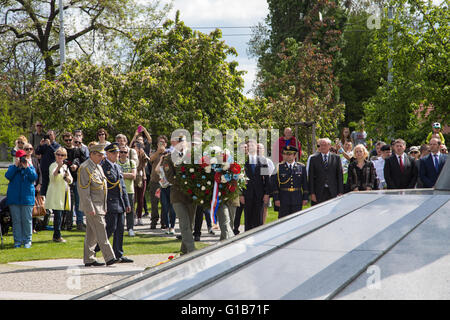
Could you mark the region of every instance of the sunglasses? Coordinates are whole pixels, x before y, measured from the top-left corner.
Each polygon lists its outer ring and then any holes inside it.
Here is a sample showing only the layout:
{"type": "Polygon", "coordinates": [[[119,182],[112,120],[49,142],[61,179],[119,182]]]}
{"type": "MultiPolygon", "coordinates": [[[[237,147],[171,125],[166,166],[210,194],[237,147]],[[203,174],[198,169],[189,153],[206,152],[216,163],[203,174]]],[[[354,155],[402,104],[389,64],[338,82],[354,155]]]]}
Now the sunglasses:
{"type": "Polygon", "coordinates": [[[75,141],[74,144],[78,144],[77,145],[82,143],[79,141],[75,141]]]}
{"type": "Polygon", "coordinates": [[[42,125],[38,124],[37,123],[36,127],[42,127],[42,125]]]}
{"type": "Polygon", "coordinates": [[[105,133],[99,133],[98,136],[105,135],[105,133]]]}
{"type": "Polygon", "coordinates": [[[120,151],[121,154],[128,154],[128,151],[120,151]]]}
{"type": "Polygon", "coordinates": [[[56,156],[64,157],[67,155],[63,154],[56,154],[56,156]]]}
{"type": "Polygon", "coordinates": [[[71,139],[66,139],[63,141],[67,142],[71,142],[73,140],[71,139]]]}
{"type": "Polygon", "coordinates": [[[24,144],[24,142],[22,141],[18,141],[18,144],[24,144]]]}
{"type": "Polygon", "coordinates": [[[31,151],[34,149],[32,148],[24,148],[25,151],[31,151]]]}

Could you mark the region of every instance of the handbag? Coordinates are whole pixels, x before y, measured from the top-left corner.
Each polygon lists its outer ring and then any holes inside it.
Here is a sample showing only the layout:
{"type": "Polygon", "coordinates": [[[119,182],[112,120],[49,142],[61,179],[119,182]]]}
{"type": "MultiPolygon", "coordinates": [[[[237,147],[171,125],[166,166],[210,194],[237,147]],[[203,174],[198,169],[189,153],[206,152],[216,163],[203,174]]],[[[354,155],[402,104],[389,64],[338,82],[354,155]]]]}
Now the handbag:
{"type": "Polygon", "coordinates": [[[32,210],[32,216],[35,217],[40,216],[44,216],[46,215],[45,204],[45,198],[38,193],[35,197],[35,203],[32,210]]]}

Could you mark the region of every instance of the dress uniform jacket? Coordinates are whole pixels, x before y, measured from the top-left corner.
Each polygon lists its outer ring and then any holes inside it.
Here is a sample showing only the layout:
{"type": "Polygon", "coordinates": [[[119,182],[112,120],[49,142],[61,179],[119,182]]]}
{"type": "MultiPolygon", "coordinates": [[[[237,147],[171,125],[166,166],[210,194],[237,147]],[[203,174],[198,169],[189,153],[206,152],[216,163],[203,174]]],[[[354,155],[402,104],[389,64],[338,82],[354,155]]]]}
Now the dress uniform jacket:
{"type": "Polygon", "coordinates": [[[107,208],[107,192],[106,179],[104,175],[102,167],[100,165],[96,165],[90,158],[80,165],[78,172],[78,190],[80,197],[80,210],[86,213],[94,211],[97,214],[105,216],[107,208]]]}
{"type": "Polygon", "coordinates": [[[293,162],[292,169],[289,169],[288,163],[284,162],[280,164],[279,163],[276,174],[272,175],[271,179],[272,181],[271,185],[273,189],[273,195],[274,201],[280,200],[279,218],[280,217],[302,210],[302,200],[308,200],[309,194],[309,188],[307,178],[306,166],[298,162],[293,162]]]}
{"type": "Polygon", "coordinates": [[[107,198],[107,213],[121,213],[125,212],[127,207],[131,207],[129,201],[127,192],[122,173],[119,165],[111,162],[105,159],[101,165],[106,179],[108,191],[107,198]]]}

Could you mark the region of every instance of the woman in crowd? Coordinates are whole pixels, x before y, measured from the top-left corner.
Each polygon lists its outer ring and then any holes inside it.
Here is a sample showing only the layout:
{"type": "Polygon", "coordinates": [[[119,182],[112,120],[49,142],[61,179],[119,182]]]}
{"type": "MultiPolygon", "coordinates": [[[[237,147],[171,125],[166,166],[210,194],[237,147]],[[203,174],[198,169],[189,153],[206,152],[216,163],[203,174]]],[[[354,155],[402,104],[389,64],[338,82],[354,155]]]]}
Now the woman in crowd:
{"type": "Polygon", "coordinates": [[[160,181],[160,191],[161,207],[162,205],[161,212],[161,216],[162,224],[164,223],[167,228],[165,233],[169,235],[175,235],[175,225],[176,215],[172,205],[170,201],[170,193],[171,185],[165,177],[164,171],[161,164],[165,156],[170,156],[170,154],[161,156],[159,161],[154,169],[159,173],[160,181]]]}
{"type": "Polygon", "coordinates": [[[99,128],[96,135],[97,137],[99,145],[100,144],[104,144],[105,146],[105,147],[111,143],[112,142],[107,141],[109,135],[108,134],[106,130],[102,128],[99,128]]]}
{"type": "Polygon", "coordinates": [[[70,201],[70,191],[69,186],[73,181],[72,177],[67,166],[64,161],[67,157],[67,152],[65,148],[61,147],[56,150],[55,155],[56,161],[51,164],[49,170],[50,180],[46,196],[45,207],[47,209],[52,209],[54,216],[54,226],[53,241],[62,243],[67,242],[61,236],[61,224],[63,211],[67,210],[67,208],[71,208],[70,201]]]}
{"type": "Polygon", "coordinates": [[[9,181],[7,192],[7,204],[9,207],[12,219],[13,227],[14,248],[20,248],[23,244],[25,248],[31,248],[32,240],[32,212],[35,201],[35,191],[34,184],[38,177],[37,176],[35,168],[29,164],[25,157],[27,153],[23,150],[16,150],[14,164],[9,166],[5,176],[9,181]]]}
{"type": "Polygon", "coordinates": [[[374,190],[378,189],[378,184],[376,172],[375,168],[372,162],[367,159],[369,154],[365,146],[359,143],[353,150],[354,159],[350,163],[348,167],[348,171],[347,188],[350,191],[359,191],[374,190]]]}
{"type": "Polygon", "coordinates": [[[25,136],[21,135],[22,136],[19,136],[15,142],[15,146],[12,150],[11,148],[11,154],[14,158],[15,157],[15,153],[19,150],[23,150],[24,149],[24,145],[29,142],[25,136]]]}
{"type": "Polygon", "coordinates": [[[138,159],[136,171],[136,176],[134,184],[135,190],[135,197],[137,204],[136,211],[137,221],[135,221],[135,225],[139,226],[143,225],[142,218],[142,213],[144,206],[144,197],[147,184],[147,176],[145,170],[148,162],[150,158],[145,154],[144,147],[142,137],[138,137],[134,143],[134,148],[138,155],[138,159]]]}
{"type": "Polygon", "coordinates": [[[350,141],[351,143],[350,130],[348,127],[344,127],[341,132],[340,140],[341,146],[344,146],[347,141],[350,141]]]}
{"type": "MultiPolygon", "coordinates": [[[[38,177],[34,183],[35,191],[36,195],[39,193],[42,182],[42,177],[39,164],[39,160],[37,158],[33,157],[32,157],[34,149],[32,145],[30,143],[26,143],[25,145],[24,143],[24,150],[26,153],[26,158],[28,162],[29,165],[34,167],[36,171],[36,173],[38,177]]],[[[36,233],[36,228],[37,218],[33,218],[32,221],[33,229],[33,233],[36,233]]]]}

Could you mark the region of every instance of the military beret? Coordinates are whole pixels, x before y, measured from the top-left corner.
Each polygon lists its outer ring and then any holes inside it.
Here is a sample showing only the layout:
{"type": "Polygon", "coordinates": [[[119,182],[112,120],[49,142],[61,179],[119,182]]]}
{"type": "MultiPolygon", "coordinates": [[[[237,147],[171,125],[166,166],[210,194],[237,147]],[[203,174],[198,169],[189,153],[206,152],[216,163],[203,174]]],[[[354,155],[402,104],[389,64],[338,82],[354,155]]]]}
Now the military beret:
{"type": "Polygon", "coordinates": [[[298,151],[298,150],[295,146],[289,145],[283,147],[283,153],[297,153],[298,151]]]}
{"type": "Polygon", "coordinates": [[[118,152],[120,151],[119,146],[120,145],[116,142],[112,142],[114,143],[111,143],[103,149],[107,152],[118,152]]]}
{"type": "Polygon", "coordinates": [[[97,152],[103,154],[105,154],[104,147],[105,149],[105,144],[93,144],[89,146],[89,150],[90,154],[92,152],[97,152]]]}

